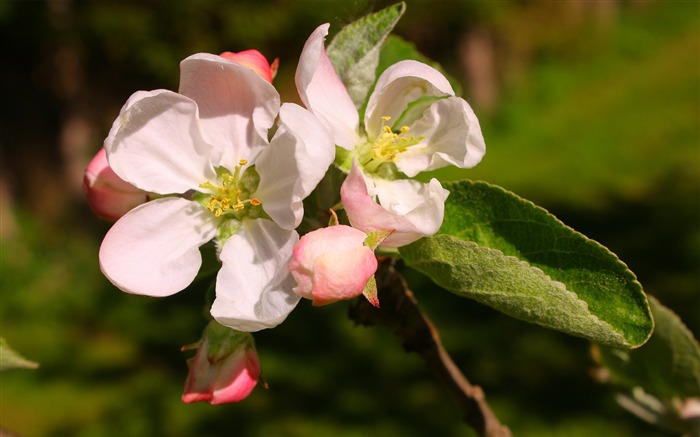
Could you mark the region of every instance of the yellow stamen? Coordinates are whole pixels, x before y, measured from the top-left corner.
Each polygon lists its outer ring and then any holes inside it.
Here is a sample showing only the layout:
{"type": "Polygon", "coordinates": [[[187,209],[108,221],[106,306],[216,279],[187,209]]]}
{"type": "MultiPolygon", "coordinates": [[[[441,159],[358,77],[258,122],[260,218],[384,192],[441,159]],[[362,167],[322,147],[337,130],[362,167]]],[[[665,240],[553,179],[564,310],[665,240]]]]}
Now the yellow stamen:
{"type": "MultiPolygon", "coordinates": [[[[424,137],[422,136],[418,138],[411,136],[404,136],[409,132],[410,127],[405,125],[400,127],[398,132],[393,131],[390,126],[383,124],[382,129],[383,132],[379,135],[372,145],[373,159],[384,161],[392,161],[396,159],[397,155],[404,151],[409,147],[416,144],[421,141],[424,137]]],[[[380,118],[385,122],[389,121],[392,117],[384,116],[380,118]]]]}
{"type": "Polygon", "coordinates": [[[241,167],[247,164],[247,160],[241,159],[238,166],[234,168],[233,175],[226,170],[218,171],[219,175],[216,182],[214,183],[208,181],[200,184],[200,188],[208,190],[211,194],[205,206],[211,212],[217,217],[230,211],[240,211],[244,209],[247,203],[257,207],[261,204],[260,200],[256,198],[248,199],[240,199],[246,187],[240,185],[241,167]]]}

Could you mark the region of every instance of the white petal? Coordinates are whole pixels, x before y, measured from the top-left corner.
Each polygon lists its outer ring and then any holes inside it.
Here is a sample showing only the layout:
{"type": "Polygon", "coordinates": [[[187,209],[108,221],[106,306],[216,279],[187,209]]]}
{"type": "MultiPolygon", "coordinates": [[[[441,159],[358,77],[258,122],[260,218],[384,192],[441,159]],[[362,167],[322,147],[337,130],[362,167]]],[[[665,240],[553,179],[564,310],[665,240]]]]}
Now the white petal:
{"type": "MultiPolygon", "coordinates": [[[[403,217],[410,222],[421,237],[435,234],[441,226],[444,216],[444,203],[450,192],[442,188],[438,180],[434,178],[427,184],[412,180],[398,180],[390,181],[378,179],[374,179],[375,184],[374,191],[381,206],[389,212],[403,217]]],[[[398,233],[394,233],[381,244],[386,247],[399,247],[419,239],[412,236],[402,236],[398,233]]]]}
{"type": "Polygon", "coordinates": [[[424,96],[454,96],[454,92],[448,80],[437,70],[425,64],[411,60],[404,60],[389,67],[381,74],[369,99],[365,113],[365,128],[369,138],[376,138],[380,133],[383,121],[381,117],[387,116],[396,121],[410,103],[424,96]]]}
{"type": "Polygon", "coordinates": [[[254,332],[280,324],[294,308],[301,298],[292,291],[295,283],[287,267],[291,257],[294,244],[298,241],[298,234],[294,231],[284,230],[271,221],[263,219],[245,220],[238,233],[231,237],[223,247],[220,257],[223,265],[217,277],[216,290],[216,297],[210,313],[219,323],[240,331],[254,332]]]}
{"type": "Polygon", "coordinates": [[[298,226],[303,216],[303,201],[315,188],[324,175],[334,159],[335,153],[333,142],[326,130],[314,115],[296,104],[284,104],[280,110],[280,120],[278,129],[270,145],[264,149],[256,161],[256,169],[260,177],[260,183],[255,195],[260,200],[265,211],[279,226],[291,230],[298,226]]]}
{"type": "Polygon", "coordinates": [[[424,140],[400,154],[395,162],[399,170],[411,177],[423,171],[433,170],[449,165],[453,165],[462,168],[470,168],[479,163],[485,153],[485,142],[476,116],[466,101],[457,97],[452,97],[434,102],[425,112],[422,117],[411,126],[409,135],[417,138],[424,136],[424,140]]]}
{"type": "Polygon", "coordinates": [[[159,297],[174,294],[188,286],[195,277],[201,265],[200,246],[214,237],[216,230],[216,224],[211,214],[199,204],[180,198],[162,198],[142,205],[132,210],[117,221],[107,233],[102,243],[99,254],[101,270],[113,284],[125,292],[159,297]]]}
{"type": "Polygon", "coordinates": [[[230,170],[242,159],[252,160],[262,147],[267,144],[267,133],[272,126],[280,105],[280,97],[274,87],[249,68],[216,55],[200,53],[189,57],[181,62],[180,93],[193,99],[198,104],[200,121],[204,138],[224,153],[221,163],[230,170]]]}
{"type": "Polygon", "coordinates": [[[116,174],[126,181],[143,190],[160,194],[183,193],[214,177],[212,162],[218,160],[218,154],[202,138],[197,120],[197,106],[191,99],[167,90],[158,90],[149,92],[136,92],[126,103],[114,123],[104,144],[110,166],[116,174]]]}
{"type": "Polygon", "coordinates": [[[309,37],[302,51],[296,73],[295,80],[300,97],[305,106],[325,124],[332,135],[335,144],[349,150],[354,148],[358,140],[358,134],[359,116],[347,90],[335,71],[327,55],[324,44],[324,40],[328,33],[329,24],[327,23],[318,27],[309,37]]]}

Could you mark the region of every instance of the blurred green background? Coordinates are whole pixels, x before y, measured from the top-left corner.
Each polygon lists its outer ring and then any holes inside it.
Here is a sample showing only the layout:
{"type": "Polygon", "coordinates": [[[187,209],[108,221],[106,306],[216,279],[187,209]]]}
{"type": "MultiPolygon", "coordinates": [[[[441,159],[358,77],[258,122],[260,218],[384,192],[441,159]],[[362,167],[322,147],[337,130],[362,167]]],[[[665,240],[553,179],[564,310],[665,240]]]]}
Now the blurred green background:
{"type": "MultiPolygon", "coordinates": [[[[384,1],[33,1],[0,1],[0,36],[4,42],[0,94],[5,102],[0,124],[0,335],[25,356],[40,363],[41,368],[0,373],[0,427],[23,436],[470,436],[457,407],[416,356],[405,353],[391,334],[380,328],[355,327],[347,317],[347,303],[315,309],[305,300],[280,327],[255,335],[268,390],[260,386],[243,403],[214,407],[205,404],[185,405],[179,399],[187,368],[179,346],[198,340],[204,324],[204,282],[165,300],[128,295],[115,289],[100,273],[96,253],[109,224],[92,216],[82,196],[82,169],[100,146],[123,102],[137,89],[178,88],[178,62],[192,53],[234,51],[256,48],[282,65],[275,81],[285,101],[298,101],[293,83],[294,68],[305,39],[318,24],[331,22],[331,33],[363,15],[393,3],[384,1]]],[[[473,178],[499,184],[545,207],[569,225],[611,248],[636,272],[646,291],[680,314],[697,338],[700,329],[700,5],[697,1],[411,1],[396,31],[458,80],[481,121],[487,144],[487,156],[474,170],[441,172],[443,178],[473,178]]],[[[519,436],[664,436],[616,406],[611,388],[593,381],[588,342],[520,322],[436,288],[416,273],[405,271],[418,299],[436,324],[451,355],[471,381],[482,386],[498,416],[519,436]]]]}

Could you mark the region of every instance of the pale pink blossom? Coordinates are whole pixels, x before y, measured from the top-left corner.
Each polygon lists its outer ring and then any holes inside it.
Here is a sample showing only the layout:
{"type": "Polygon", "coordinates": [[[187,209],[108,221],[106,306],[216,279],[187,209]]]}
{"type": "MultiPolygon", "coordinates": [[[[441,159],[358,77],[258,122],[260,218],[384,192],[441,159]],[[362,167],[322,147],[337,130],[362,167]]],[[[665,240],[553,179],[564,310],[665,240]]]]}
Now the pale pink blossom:
{"type": "Polygon", "coordinates": [[[350,299],[361,295],[377,268],[377,260],[372,249],[364,244],[367,237],[365,233],[346,225],[335,225],[313,231],[303,236],[295,246],[289,268],[297,283],[294,292],[303,297],[312,300],[314,305],[319,306],[345,299],[350,299]]]}
{"type": "Polygon", "coordinates": [[[260,375],[260,367],[252,336],[248,333],[239,332],[222,326],[212,321],[205,331],[204,335],[197,348],[196,355],[187,361],[189,370],[182,397],[183,402],[188,403],[204,401],[214,405],[241,401],[249,395],[256,385],[260,375]]]}
{"type": "Polygon", "coordinates": [[[85,171],[83,182],[83,187],[90,207],[96,215],[106,220],[115,221],[135,207],[148,201],[148,193],[122,180],[109,166],[104,148],[101,148],[89,163],[85,171]]]}
{"type": "Polygon", "coordinates": [[[359,119],[358,108],[332,66],[324,46],[324,42],[330,24],[323,24],[316,29],[307,40],[301,55],[295,78],[301,100],[308,109],[323,121],[333,136],[336,145],[351,151],[362,168],[373,174],[382,164],[391,163],[403,174],[412,177],[421,172],[452,165],[462,168],[470,168],[477,164],[485,154],[485,145],[477,117],[467,102],[456,95],[448,80],[436,69],[418,61],[410,60],[401,61],[387,68],[379,77],[368,99],[362,125],[359,119]]]}

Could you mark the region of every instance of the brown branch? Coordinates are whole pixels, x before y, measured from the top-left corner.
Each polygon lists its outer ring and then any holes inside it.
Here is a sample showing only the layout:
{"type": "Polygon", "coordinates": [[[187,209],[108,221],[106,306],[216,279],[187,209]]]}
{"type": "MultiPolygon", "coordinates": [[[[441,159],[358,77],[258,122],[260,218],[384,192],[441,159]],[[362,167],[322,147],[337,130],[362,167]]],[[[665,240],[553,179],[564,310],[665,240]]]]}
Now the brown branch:
{"type": "Polygon", "coordinates": [[[479,435],[493,437],[506,437],[511,436],[510,430],[500,423],[488,404],[482,389],[470,383],[455,364],[441,343],[438,332],[430,320],[420,309],[417,302],[401,275],[393,268],[391,260],[381,261],[376,277],[381,308],[375,308],[365,299],[358,299],[357,304],[350,309],[350,317],[357,323],[363,325],[378,325],[385,326],[401,339],[405,349],[420,355],[437,378],[448,390],[465,414],[464,419],[479,435]]]}

